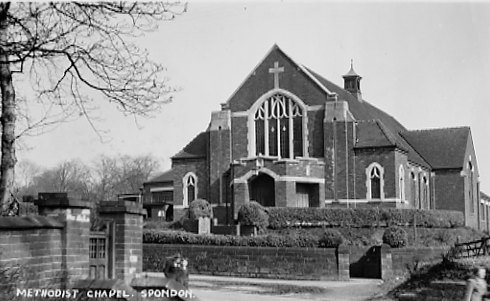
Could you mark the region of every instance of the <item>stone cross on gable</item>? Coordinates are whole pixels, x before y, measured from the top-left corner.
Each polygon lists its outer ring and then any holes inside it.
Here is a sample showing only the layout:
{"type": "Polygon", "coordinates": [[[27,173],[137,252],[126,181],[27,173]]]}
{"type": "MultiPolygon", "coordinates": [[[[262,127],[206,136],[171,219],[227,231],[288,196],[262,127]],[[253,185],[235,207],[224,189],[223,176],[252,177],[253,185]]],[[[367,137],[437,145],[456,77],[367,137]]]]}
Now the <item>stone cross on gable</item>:
{"type": "Polygon", "coordinates": [[[284,67],[279,67],[279,62],[276,61],[274,64],[274,68],[270,68],[268,72],[274,74],[274,87],[275,89],[279,88],[279,73],[285,72],[284,71],[284,67]]]}

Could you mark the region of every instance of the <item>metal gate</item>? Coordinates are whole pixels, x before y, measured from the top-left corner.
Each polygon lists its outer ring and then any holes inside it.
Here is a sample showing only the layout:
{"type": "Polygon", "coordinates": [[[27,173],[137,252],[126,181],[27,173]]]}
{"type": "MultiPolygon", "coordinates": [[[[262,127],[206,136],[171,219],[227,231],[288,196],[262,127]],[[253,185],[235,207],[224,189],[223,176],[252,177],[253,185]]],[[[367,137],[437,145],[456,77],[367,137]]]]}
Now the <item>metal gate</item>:
{"type": "Polygon", "coordinates": [[[96,231],[90,231],[89,246],[89,278],[94,279],[114,279],[114,258],[115,254],[114,249],[114,223],[107,221],[96,231]]]}

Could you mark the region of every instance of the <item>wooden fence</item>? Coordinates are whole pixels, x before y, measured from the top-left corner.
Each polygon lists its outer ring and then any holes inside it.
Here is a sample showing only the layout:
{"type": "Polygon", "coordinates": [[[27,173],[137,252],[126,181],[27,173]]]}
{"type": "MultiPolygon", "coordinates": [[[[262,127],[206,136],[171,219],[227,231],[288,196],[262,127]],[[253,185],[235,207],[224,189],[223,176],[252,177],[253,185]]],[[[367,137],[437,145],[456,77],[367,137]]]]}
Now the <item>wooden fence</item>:
{"type": "Polygon", "coordinates": [[[452,250],[452,256],[455,258],[467,258],[472,257],[485,256],[490,255],[490,237],[485,237],[481,239],[469,242],[461,243],[457,243],[452,250]]]}

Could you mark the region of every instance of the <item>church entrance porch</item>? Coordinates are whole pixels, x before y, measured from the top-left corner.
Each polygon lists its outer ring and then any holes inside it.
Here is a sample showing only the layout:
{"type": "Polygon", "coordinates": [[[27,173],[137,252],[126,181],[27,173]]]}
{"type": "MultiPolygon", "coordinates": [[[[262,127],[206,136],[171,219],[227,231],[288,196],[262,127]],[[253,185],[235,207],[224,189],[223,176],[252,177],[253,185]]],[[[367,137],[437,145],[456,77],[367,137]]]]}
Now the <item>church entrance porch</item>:
{"type": "Polygon", "coordinates": [[[265,207],[324,207],[325,194],[324,163],[316,159],[284,160],[280,160],[269,158],[253,158],[234,162],[231,172],[232,176],[231,186],[233,217],[237,218],[238,211],[241,206],[251,201],[256,201],[265,207]]]}

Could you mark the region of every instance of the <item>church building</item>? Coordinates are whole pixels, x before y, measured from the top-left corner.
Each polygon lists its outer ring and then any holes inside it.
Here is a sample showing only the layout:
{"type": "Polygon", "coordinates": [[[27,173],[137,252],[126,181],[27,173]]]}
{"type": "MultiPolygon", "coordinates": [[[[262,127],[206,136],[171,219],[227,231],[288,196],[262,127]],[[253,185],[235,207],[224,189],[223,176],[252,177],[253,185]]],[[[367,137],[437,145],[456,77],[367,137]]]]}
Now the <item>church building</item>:
{"type": "Polygon", "coordinates": [[[470,127],[465,127],[419,130],[408,130],[393,117],[379,109],[363,98],[361,91],[361,77],[352,68],[343,76],[343,88],[293,60],[275,44],[219,111],[212,112],[209,127],[200,133],[172,158],[172,169],[144,183],[144,205],[152,218],[177,219],[192,200],[199,198],[206,199],[214,206],[221,221],[234,219],[241,204],[254,200],[265,206],[292,207],[354,207],[377,206],[400,208],[439,209],[463,211],[467,226],[478,228],[489,224],[482,221],[488,202],[480,202],[478,167],[470,127]]]}

